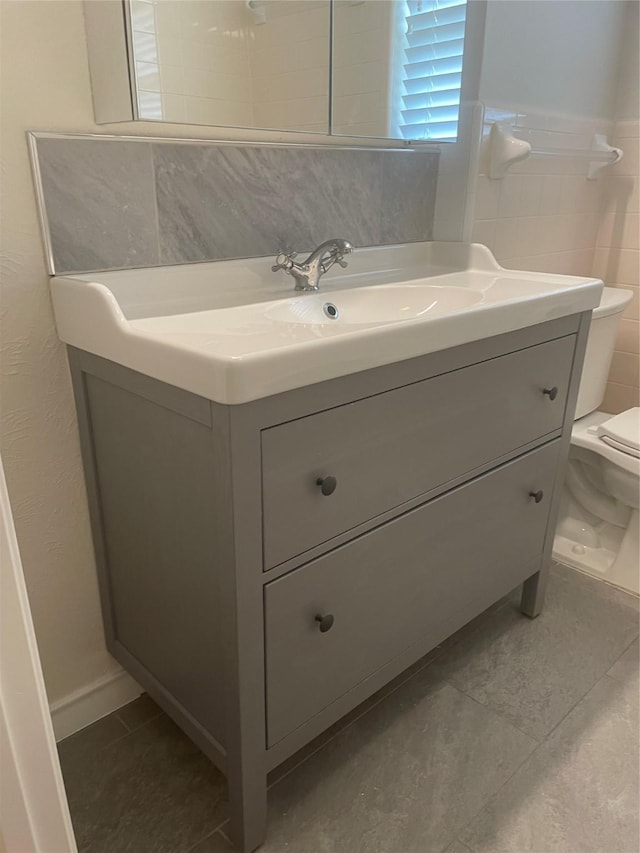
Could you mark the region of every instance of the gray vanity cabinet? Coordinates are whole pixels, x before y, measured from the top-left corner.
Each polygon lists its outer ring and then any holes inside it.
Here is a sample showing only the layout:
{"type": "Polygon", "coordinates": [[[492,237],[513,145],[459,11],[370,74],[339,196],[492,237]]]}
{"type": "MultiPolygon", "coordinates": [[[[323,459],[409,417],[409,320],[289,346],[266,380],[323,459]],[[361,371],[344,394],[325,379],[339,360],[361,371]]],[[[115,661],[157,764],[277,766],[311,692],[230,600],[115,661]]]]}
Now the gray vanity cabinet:
{"type": "Polygon", "coordinates": [[[236,406],[220,405],[80,350],[70,352],[108,649],[228,776],[234,841],[243,852],[257,848],[266,834],[266,774],[507,592],[524,582],[522,611],[534,617],[542,606],[561,480],[566,459],[590,314],[586,313],[236,406]]]}

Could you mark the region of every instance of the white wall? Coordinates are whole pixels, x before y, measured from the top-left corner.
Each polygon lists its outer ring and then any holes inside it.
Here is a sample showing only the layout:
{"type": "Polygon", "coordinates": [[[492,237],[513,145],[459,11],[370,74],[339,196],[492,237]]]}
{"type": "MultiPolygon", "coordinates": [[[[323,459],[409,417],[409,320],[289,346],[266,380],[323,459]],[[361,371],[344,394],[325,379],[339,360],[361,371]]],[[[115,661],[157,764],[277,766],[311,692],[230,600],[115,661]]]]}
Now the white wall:
{"type": "Polygon", "coordinates": [[[489,0],[486,19],[485,44],[480,90],[480,100],[495,107],[513,107],[555,115],[613,119],[616,97],[617,58],[625,22],[627,3],[608,0],[489,0]]]}
{"type": "Polygon", "coordinates": [[[601,407],[604,411],[616,413],[640,405],[640,136],[640,123],[637,119],[617,123],[612,143],[625,151],[623,160],[608,173],[603,182],[604,206],[592,272],[610,286],[624,288],[633,292],[633,299],[626,309],[620,323],[604,401],[601,407]]]}
{"type": "Polygon", "coordinates": [[[26,129],[94,130],[81,7],[79,2],[0,2],[1,27],[0,66],[2,89],[1,142],[2,195],[0,237],[2,250],[1,277],[1,448],[49,699],[54,702],[77,689],[120,669],[105,652],[71,390],[64,352],[57,339],[51,309],[25,137],[26,129]]]}
{"type": "Polygon", "coordinates": [[[617,86],[616,121],[624,121],[638,119],[640,114],[640,4],[635,0],[625,3],[627,10],[620,57],[620,65],[617,86]]]}

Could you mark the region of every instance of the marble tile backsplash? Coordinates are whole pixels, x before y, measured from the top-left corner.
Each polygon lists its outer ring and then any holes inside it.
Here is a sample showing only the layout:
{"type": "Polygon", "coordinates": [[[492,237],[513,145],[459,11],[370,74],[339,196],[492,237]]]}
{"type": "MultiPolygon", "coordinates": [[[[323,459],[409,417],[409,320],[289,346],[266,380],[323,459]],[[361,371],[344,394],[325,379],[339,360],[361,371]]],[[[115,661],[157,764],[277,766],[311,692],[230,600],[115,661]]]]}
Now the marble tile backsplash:
{"type": "Polygon", "coordinates": [[[162,140],[37,136],[36,148],[54,269],[57,274],[270,255],[286,249],[308,250],[329,237],[342,237],[360,246],[429,240],[432,236],[439,153],[226,145],[162,140]]]}

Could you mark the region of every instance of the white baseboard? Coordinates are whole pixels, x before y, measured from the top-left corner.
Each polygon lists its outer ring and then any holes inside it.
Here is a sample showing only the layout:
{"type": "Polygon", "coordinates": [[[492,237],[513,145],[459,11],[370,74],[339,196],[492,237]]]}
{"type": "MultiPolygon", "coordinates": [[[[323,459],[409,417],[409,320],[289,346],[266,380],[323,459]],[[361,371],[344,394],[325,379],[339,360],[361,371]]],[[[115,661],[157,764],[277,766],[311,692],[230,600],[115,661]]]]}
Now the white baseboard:
{"type": "Polygon", "coordinates": [[[124,670],[107,675],[51,704],[50,710],[56,741],[59,741],[98,720],[138,697],[144,690],[124,670]]]}

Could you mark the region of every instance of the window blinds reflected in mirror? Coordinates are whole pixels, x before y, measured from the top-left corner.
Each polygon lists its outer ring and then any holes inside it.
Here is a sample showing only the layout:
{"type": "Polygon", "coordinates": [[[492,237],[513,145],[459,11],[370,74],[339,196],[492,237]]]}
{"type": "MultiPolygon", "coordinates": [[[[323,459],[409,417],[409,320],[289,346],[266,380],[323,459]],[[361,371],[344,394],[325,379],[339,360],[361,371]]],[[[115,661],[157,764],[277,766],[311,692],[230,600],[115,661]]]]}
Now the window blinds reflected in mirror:
{"type": "Polygon", "coordinates": [[[453,142],[457,140],[466,17],[466,0],[334,0],[333,45],[332,133],[353,136],[378,136],[420,141],[453,142]]]}

